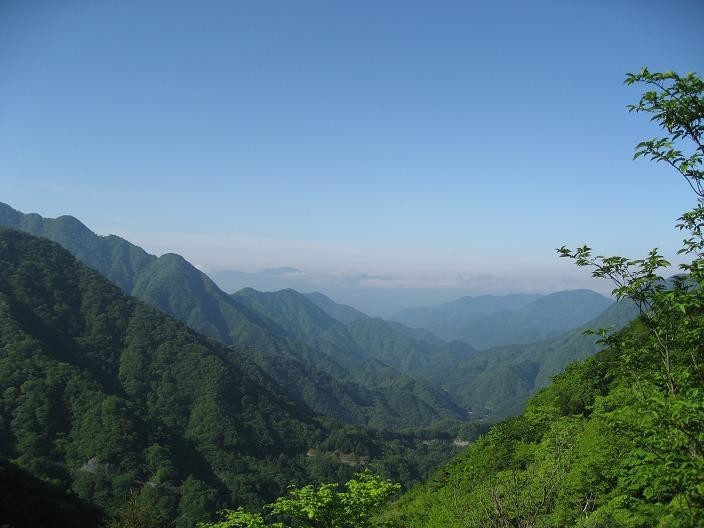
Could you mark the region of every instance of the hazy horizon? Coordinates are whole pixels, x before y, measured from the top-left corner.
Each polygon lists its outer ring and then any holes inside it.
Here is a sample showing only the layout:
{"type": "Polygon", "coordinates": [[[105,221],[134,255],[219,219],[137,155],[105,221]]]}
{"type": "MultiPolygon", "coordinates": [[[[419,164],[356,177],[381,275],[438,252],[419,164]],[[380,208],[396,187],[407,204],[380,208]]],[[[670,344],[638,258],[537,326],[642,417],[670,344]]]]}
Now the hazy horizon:
{"type": "Polygon", "coordinates": [[[689,189],[663,166],[632,158],[634,144],[656,133],[646,117],[627,113],[625,106],[638,98],[640,91],[622,85],[625,73],[646,65],[652,70],[704,71],[697,35],[704,17],[703,4],[685,0],[668,4],[668,18],[650,16],[655,2],[573,3],[555,2],[445,3],[432,5],[419,2],[296,3],[214,2],[205,7],[170,2],[39,4],[7,1],[0,8],[0,198],[16,209],[45,216],[74,215],[99,234],[117,234],[155,254],[177,252],[208,273],[226,270],[250,272],[290,265],[332,290],[350,286],[415,299],[516,292],[539,293],[586,287],[607,294],[612,287],[556,256],[555,247],[587,243],[601,253],[639,257],[655,246],[672,258],[682,238],[673,227],[678,216],[692,205],[689,189]]]}
{"type": "MultiPolygon", "coordinates": [[[[321,292],[336,302],[349,305],[371,316],[389,317],[406,308],[435,306],[467,296],[522,294],[548,294],[566,290],[590,289],[610,297],[612,286],[609,282],[568,274],[554,275],[544,281],[537,281],[530,271],[506,268],[505,275],[495,273],[422,273],[364,272],[348,271],[335,273],[312,270],[304,270],[287,266],[246,271],[230,269],[209,269],[190,259],[188,255],[182,255],[197,268],[208,275],[226,293],[233,293],[243,288],[249,287],[262,291],[274,291],[291,288],[303,293],[321,292]]],[[[128,242],[134,243],[152,254],[159,256],[176,251],[154,251],[149,247],[142,246],[134,240],[127,238],[128,242]]],[[[114,235],[115,233],[97,233],[101,236],[114,235]]],[[[19,211],[26,214],[38,213],[35,211],[19,211]]],[[[90,225],[85,226],[94,231],[90,225]]]]}

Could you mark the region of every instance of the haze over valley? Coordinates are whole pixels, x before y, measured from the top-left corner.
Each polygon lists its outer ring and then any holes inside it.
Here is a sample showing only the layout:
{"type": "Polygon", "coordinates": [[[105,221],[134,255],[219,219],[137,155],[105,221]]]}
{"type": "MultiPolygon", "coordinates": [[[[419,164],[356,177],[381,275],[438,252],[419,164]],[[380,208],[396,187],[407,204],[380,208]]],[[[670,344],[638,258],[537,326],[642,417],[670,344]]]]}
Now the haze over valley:
{"type": "Polygon", "coordinates": [[[0,528],[690,528],[704,525],[704,72],[701,41],[704,7],[698,0],[601,2],[319,1],[102,2],[0,1],[0,528]]]}

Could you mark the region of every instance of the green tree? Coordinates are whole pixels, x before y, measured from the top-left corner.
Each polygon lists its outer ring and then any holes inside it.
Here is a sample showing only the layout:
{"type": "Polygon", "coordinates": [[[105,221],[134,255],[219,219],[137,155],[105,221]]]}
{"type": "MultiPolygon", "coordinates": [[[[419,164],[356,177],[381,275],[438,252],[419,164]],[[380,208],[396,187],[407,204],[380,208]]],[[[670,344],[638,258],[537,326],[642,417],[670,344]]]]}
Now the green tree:
{"type": "Polygon", "coordinates": [[[621,462],[615,474],[620,479],[622,493],[611,502],[612,517],[617,519],[624,509],[645,517],[652,514],[662,526],[700,526],[704,524],[704,326],[704,176],[702,165],[704,157],[704,81],[692,73],[682,76],[674,72],[651,73],[645,67],[640,73],[626,75],[626,85],[642,84],[648,87],[639,102],[629,107],[632,112],[645,112],[666,132],[664,136],[640,142],[633,158],[645,157],[670,166],[683,177],[697,197],[696,207],[680,216],[677,226],[686,236],[679,254],[688,256],[692,261],[679,266],[683,274],[668,279],[664,276],[671,263],[655,248],[645,258],[631,259],[620,256],[594,255],[591,248],[583,246],[574,250],[564,247],[559,249],[560,256],[573,259],[577,266],[591,267],[593,276],[612,279],[616,286],[612,293],[619,299],[629,298],[639,306],[644,333],[609,336],[602,330],[605,343],[620,352],[625,372],[638,373],[620,396],[625,404],[608,412],[611,428],[632,441],[632,450],[621,462]]]}
{"type": "MultiPolygon", "coordinates": [[[[294,520],[296,526],[311,528],[364,528],[372,526],[370,518],[400,489],[400,485],[386,480],[366,470],[347,482],[341,491],[338,484],[307,485],[300,488],[291,488],[287,496],[281,497],[263,508],[268,511],[274,516],[294,520]]],[[[278,522],[268,524],[263,514],[251,513],[239,508],[235,510],[226,510],[222,512],[222,520],[215,523],[200,523],[198,528],[286,528],[285,524],[278,522]]]]}

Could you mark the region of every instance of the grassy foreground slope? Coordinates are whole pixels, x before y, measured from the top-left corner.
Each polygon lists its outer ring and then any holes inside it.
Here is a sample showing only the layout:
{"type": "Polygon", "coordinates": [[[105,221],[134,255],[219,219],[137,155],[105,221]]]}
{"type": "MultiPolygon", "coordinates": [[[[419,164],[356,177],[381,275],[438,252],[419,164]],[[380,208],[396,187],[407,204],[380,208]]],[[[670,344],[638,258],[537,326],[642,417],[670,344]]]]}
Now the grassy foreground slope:
{"type": "MultiPolygon", "coordinates": [[[[523,414],[495,425],[490,432],[437,472],[424,484],[415,488],[389,507],[380,519],[396,526],[432,528],[509,527],[599,527],[702,526],[704,522],[704,463],[700,454],[690,453],[687,431],[679,430],[675,413],[668,421],[652,419],[655,411],[647,417],[648,407],[658,405],[656,396],[643,386],[639,389],[633,381],[658,379],[659,365],[653,356],[642,362],[636,371],[624,362],[623,352],[607,349],[584,361],[570,366],[547,388],[533,396],[523,414]]],[[[697,417],[704,425],[704,405],[701,388],[684,404],[695,407],[681,416],[697,417]]],[[[646,342],[645,332],[640,322],[634,322],[624,334],[632,342],[646,342]]],[[[700,317],[697,325],[704,326],[700,317]]]]}

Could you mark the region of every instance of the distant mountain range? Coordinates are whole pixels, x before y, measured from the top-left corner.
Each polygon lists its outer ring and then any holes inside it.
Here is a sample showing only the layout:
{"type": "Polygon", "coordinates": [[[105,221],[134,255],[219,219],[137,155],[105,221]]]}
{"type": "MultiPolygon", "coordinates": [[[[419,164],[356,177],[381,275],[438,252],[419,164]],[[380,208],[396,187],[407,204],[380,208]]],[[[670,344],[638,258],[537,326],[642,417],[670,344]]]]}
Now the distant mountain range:
{"type": "Polygon", "coordinates": [[[424,284],[420,287],[414,283],[416,279],[390,273],[362,273],[356,272],[334,273],[312,272],[291,267],[280,267],[251,272],[230,270],[206,272],[224,292],[232,293],[248,287],[261,291],[277,291],[283,289],[294,289],[301,292],[320,292],[338,302],[352,306],[369,315],[387,318],[405,308],[419,306],[430,306],[450,301],[475,289],[486,285],[464,282],[461,276],[444,277],[437,285],[424,284]]]}
{"type": "Polygon", "coordinates": [[[396,314],[391,319],[411,327],[423,328],[446,340],[463,340],[479,350],[511,344],[526,344],[546,340],[583,325],[597,316],[612,304],[613,300],[590,290],[573,290],[557,292],[549,295],[515,294],[504,296],[492,296],[466,297],[434,307],[407,309],[396,314]]]}
{"type": "Polygon", "coordinates": [[[600,348],[595,335],[585,335],[584,331],[610,327],[613,331],[623,328],[638,315],[638,310],[633,302],[625,300],[617,303],[611,303],[607,309],[596,317],[577,328],[550,339],[536,343],[507,345],[480,351],[465,360],[457,362],[448,368],[433,372],[429,377],[456,397],[459,401],[475,410],[477,414],[487,416],[492,422],[521,413],[531,394],[548,385],[552,377],[561,372],[567,365],[584,359],[596,353],[600,348]]]}

